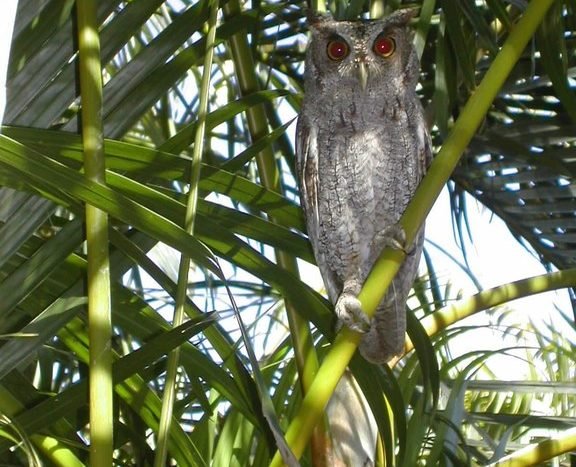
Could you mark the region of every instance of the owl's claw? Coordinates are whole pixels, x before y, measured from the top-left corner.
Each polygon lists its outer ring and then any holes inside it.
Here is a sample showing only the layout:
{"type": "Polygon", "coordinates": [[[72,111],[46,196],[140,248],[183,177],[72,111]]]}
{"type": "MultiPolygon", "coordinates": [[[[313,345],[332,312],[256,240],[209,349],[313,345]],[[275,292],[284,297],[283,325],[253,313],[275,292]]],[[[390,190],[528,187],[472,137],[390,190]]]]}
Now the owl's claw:
{"type": "Polygon", "coordinates": [[[335,311],[339,321],[351,330],[361,333],[366,333],[370,328],[370,321],[368,317],[362,309],[361,304],[357,297],[353,294],[344,292],[338,297],[335,307],[335,311]]]}
{"type": "Polygon", "coordinates": [[[377,247],[376,249],[381,252],[384,248],[388,247],[402,251],[407,255],[411,252],[406,249],[406,234],[402,226],[398,223],[387,227],[383,229],[375,235],[372,244],[377,247]]]}

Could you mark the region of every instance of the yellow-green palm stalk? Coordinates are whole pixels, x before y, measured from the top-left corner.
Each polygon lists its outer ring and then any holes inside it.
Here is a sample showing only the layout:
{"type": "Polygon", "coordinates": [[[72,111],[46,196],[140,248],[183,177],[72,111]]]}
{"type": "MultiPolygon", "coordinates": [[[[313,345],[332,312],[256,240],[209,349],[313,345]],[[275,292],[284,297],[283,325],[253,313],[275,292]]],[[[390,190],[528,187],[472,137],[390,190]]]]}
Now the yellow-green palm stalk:
{"type": "MultiPolygon", "coordinates": [[[[285,304],[301,390],[305,394],[312,383],[318,369],[318,360],[314,347],[311,333],[307,320],[298,312],[293,304],[287,301],[285,304]]],[[[245,33],[241,31],[230,38],[230,46],[240,89],[243,95],[247,95],[260,89],[251,50],[245,33]]],[[[280,176],[272,149],[268,145],[256,158],[259,175],[263,185],[270,190],[280,191],[280,176]]],[[[254,142],[268,133],[268,121],[263,106],[256,106],[248,109],[246,113],[249,131],[254,142]]],[[[298,268],[295,258],[281,251],[276,251],[276,257],[279,265],[298,277],[298,268]]],[[[318,451],[312,455],[313,459],[321,458],[327,438],[322,434],[326,431],[322,425],[313,443],[313,450],[318,451]]],[[[240,1],[236,0],[231,0],[224,5],[223,9],[226,16],[231,17],[238,15],[241,11],[240,1]]]]}
{"type": "MultiPolygon", "coordinates": [[[[294,306],[287,302],[286,307],[290,330],[301,386],[304,392],[311,383],[318,367],[318,363],[314,349],[308,323],[296,310],[294,306]]],[[[239,86],[243,95],[248,95],[261,89],[255,71],[255,65],[245,32],[241,31],[230,38],[230,46],[237,76],[239,86]]],[[[258,169],[258,173],[263,185],[270,190],[279,191],[280,185],[280,176],[271,146],[267,146],[256,158],[258,169]]],[[[253,141],[256,141],[268,133],[268,121],[263,106],[255,106],[247,109],[246,113],[249,130],[253,141]]],[[[298,272],[296,261],[293,257],[281,251],[276,251],[277,262],[285,269],[297,276],[298,272]]],[[[240,14],[241,8],[238,0],[231,0],[224,5],[223,9],[226,16],[232,17],[240,14]]]]}
{"type": "MultiPolygon", "coordinates": [[[[451,325],[480,311],[514,300],[532,295],[574,286],[576,282],[576,268],[544,274],[516,281],[482,291],[474,295],[462,299],[440,309],[422,319],[421,323],[428,336],[432,336],[451,325]]],[[[405,347],[404,352],[406,353],[413,349],[413,344],[409,341],[405,347]]]]}
{"type": "MultiPolygon", "coordinates": [[[[208,108],[210,81],[214,52],[218,7],[218,1],[212,0],[210,7],[210,14],[208,22],[208,31],[201,84],[199,97],[198,124],[196,129],[191,166],[190,187],[187,199],[186,213],[184,222],[186,231],[193,235],[195,222],[198,196],[198,185],[200,174],[201,160],[204,146],[208,108]]],[[[154,466],[160,467],[166,464],[170,426],[171,422],[176,391],[176,383],[179,360],[179,348],[177,347],[170,353],[167,364],[166,380],[162,403],[162,407],[154,466]]],[[[191,263],[190,257],[183,253],[180,259],[173,325],[175,328],[184,322],[188,285],[188,274],[191,263]]]]}
{"type": "Polygon", "coordinates": [[[490,467],[522,467],[526,466],[539,465],[548,460],[566,453],[576,450],[576,427],[573,427],[553,437],[534,444],[529,445],[511,454],[500,459],[496,462],[490,465],[490,467]]]}
{"type": "MultiPolygon", "coordinates": [[[[95,467],[112,465],[113,452],[113,395],[111,337],[112,332],[111,319],[110,279],[108,227],[108,217],[105,212],[91,205],[86,205],[86,226],[88,293],[88,318],[90,349],[89,377],[90,439],[90,464],[95,467]]],[[[78,33],[80,68],[79,68],[82,109],[82,130],[84,153],[84,168],[86,177],[92,181],[105,184],[105,168],[102,121],[102,81],[100,55],[100,45],[97,21],[95,0],[84,0],[77,3],[78,33]]]]}
{"type": "MultiPolygon", "coordinates": [[[[514,28],[480,84],[463,109],[450,134],[433,163],[401,220],[401,224],[406,234],[407,244],[410,245],[440,192],[456,166],[461,155],[483,120],[497,94],[554,0],[533,0],[528,6],[522,17],[514,28]]],[[[344,372],[358,345],[361,336],[345,328],[338,335],[331,350],[322,364],[310,389],[303,401],[299,411],[286,432],[286,440],[296,456],[301,457],[315,426],[321,418],[325,407],[339,380],[344,372]]],[[[405,252],[388,248],[383,252],[370,273],[359,296],[364,311],[371,317],[403,261],[405,252]]],[[[270,466],[277,467],[283,463],[277,452],[270,466]]]]}

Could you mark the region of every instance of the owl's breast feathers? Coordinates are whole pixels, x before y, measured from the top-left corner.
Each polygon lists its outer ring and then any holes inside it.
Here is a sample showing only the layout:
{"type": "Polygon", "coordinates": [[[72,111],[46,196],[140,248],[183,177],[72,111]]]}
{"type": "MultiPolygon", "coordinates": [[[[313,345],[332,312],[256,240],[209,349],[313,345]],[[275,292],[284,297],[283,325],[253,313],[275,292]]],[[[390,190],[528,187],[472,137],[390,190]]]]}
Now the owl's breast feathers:
{"type": "Polygon", "coordinates": [[[422,155],[429,151],[422,113],[417,100],[414,108],[404,106],[405,99],[392,98],[376,106],[367,106],[357,101],[349,105],[335,104],[331,113],[309,111],[299,120],[297,133],[298,173],[301,181],[302,197],[307,219],[308,230],[319,264],[323,263],[339,277],[345,277],[352,273],[366,274],[380,251],[374,251],[373,238],[381,231],[397,223],[423,176],[427,161],[422,161],[422,155]]]}

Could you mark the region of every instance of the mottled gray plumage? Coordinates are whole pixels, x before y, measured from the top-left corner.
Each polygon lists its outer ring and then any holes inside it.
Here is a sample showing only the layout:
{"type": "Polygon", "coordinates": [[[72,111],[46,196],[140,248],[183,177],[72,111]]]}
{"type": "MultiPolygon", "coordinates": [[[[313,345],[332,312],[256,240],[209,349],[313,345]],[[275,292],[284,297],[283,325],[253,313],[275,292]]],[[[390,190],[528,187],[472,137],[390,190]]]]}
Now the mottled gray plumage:
{"type": "Polygon", "coordinates": [[[371,362],[385,363],[402,351],[406,326],[405,303],[417,270],[423,242],[422,231],[413,246],[407,246],[409,253],[376,313],[374,320],[368,323],[356,297],[373,264],[385,246],[398,239],[401,233],[398,222],[424,174],[431,156],[429,139],[420,102],[415,91],[419,66],[407,24],[414,14],[409,10],[400,10],[386,18],[376,21],[338,22],[326,16],[311,18],[310,23],[311,37],[306,56],[305,95],[297,127],[297,167],[308,232],[319,268],[340,322],[356,330],[366,331],[360,345],[361,354],[371,362]]]}

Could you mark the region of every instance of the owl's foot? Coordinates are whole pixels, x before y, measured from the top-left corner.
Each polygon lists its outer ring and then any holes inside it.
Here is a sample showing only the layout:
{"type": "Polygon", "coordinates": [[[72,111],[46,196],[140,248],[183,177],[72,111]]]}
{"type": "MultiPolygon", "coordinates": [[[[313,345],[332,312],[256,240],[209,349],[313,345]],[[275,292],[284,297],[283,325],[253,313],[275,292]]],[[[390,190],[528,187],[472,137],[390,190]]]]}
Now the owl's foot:
{"type": "Polygon", "coordinates": [[[362,333],[366,333],[370,328],[370,320],[363,310],[360,302],[357,296],[361,288],[361,284],[355,280],[351,280],[346,283],[342,292],[338,298],[335,307],[335,311],[338,318],[339,322],[354,331],[362,333]]]}
{"type": "Polygon", "coordinates": [[[406,250],[406,234],[402,226],[399,223],[386,227],[376,234],[371,244],[376,247],[376,250],[381,252],[384,248],[388,247],[403,251],[407,256],[410,252],[406,250]]]}

